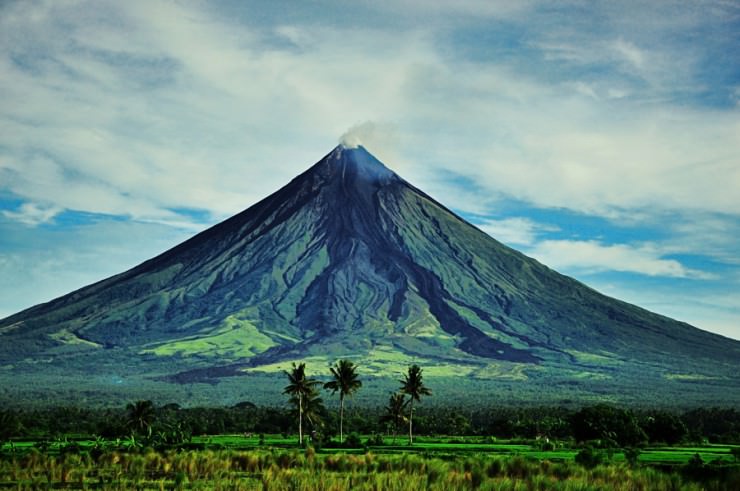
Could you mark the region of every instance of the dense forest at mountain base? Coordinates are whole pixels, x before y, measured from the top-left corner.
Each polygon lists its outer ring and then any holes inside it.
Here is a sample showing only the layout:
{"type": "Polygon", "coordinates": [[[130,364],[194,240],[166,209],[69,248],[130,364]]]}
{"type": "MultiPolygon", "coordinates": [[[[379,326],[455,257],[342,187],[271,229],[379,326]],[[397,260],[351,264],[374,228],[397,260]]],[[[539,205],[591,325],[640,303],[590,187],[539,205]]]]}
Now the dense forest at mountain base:
{"type": "MultiPolygon", "coordinates": [[[[732,383],[722,380],[661,380],[648,372],[628,378],[596,380],[590,378],[572,379],[568,373],[562,377],[551,374],[512,374],[511,378],[487,379],[430,376],[425,366],[425,376],[436,393],[429,403],[438,405],[445,401],[452,401],[473,408],[496,406],[514,407],[552,405],[571,407],[603,401],[633,407],[669,407],[681,410],[694,407],[740,407],[740,393],[732,383]]],[[[130,374],[130,370],[123,368],[117,373],[98,372],[94,375],[78,373],[63,366],[51,366],[44,372],[5,374],[0,369],[0,407],[9,408],[54,406],[58,405],[94,407],[124,406],[130,400],[153,399],[157,404],[176,403],[184,407],[203,406],[228,406],[243,401],[250,401],[258,405],[280,405],[285,401],[280,392],[285,380],[282,372],[273,374],[251,373],[247,375],[178,384],[130,374]]],[[[368,377],[361,373],[364,383],[363,388],[353,399],[356,404],[370,407],[384,404],[389,394],[397,389],[398,377],[368,377]]],[[[324,381],[326,374],[318,374],[318,379],[324,381]]],[[[317,371],[312,365],[312,374],[317,371]]]]}
{"type": "MultiPolygon", "coordinates": [[[[629,409],[606,404],[600,404],[574,409],[555,407],[511,408],[505,407],[482,408],[419,406],[414,409],[414,433],[424,436],[440,435],[506,439],[532,439],[545,438],[562,441],[591,442],[603,447],[617,447],[665,444],[740,444],[740,410],[724,408],[698,408],[682,412],[650,409],[646,410],[629,409]]],[[[150,404],[147,426],[153,435],[170,432],[175,428],[187,436],[227,434],[281,434],[287,436],[296,432],[296,416],[292,409],[282,406],[265,407],[243,402],[230,407],[182,408],[176,404],[156,406],[146,401],[138,401],[150,404]]],[[[82,438],[126,438],[139,431],[131,426],[131,403],[126,408],[98,409],[71,407],[0,411],[0,441],[25,440],[52,441],[65,435],[76,435],[82,438]]],[[[351,432],[369,435],[389,435],[392,429],[383,418],[386,408],[350,407],[345,414],[344,426],[351,432]]],[[[336,439],[338,432],[338,417],[336,409],[322,407],[317,415],[316,431],[324,444],[336,439]]],[[[400,435],[404,435],[404,428],[395,428],[400,435]]]]}

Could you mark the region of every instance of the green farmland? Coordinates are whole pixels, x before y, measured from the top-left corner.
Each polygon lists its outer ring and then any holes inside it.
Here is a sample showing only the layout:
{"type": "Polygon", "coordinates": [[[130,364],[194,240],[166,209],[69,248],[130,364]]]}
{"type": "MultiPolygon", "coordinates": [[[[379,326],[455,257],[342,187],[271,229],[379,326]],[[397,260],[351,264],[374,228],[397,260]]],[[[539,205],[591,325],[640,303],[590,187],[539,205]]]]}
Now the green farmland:
{"type": "MultiPolygon", "coordinates": [[[[482,438],[434,437],[418,437],[412,447],[401,438],[382,437],[382,444],[366,444],[376,436],[367,435],[361,437],[362,445],[354,448],[337,445],[312,450],[320,455],[343,454],[364,454],[368,452],[378,455],[420,454],[444,458],[474,456],[505,457],[516,456],[531,460],[559,462],[572,461],[581,449],[577,447],[570,448],[563,442],[553,442],[553,450],[544,450],[538,442],[525,443],[502,440],[491,443],[482,438]]],[[[94,449],[109,451],[134,451],[145,447],[134,439],[96,440],[85,438],[66,437],[55,440],[16,440],[3,444],[2,451],[3,456],[22,455],[42,449],[50,455],[64,454],[74,450],[81,453],[89,452],[94,449]]],[[[638,458],[639,463],[653,465],[684,465],[697,455],[706,463],[736,464],[736,460],[731,451],[740,447],[735,445],[708,444],[701,446],[658,446],[641,448],[638,458]]],[[[297,437],[277,435],[214,435],[193,437],[189,443],[180,447],[185,450],[234,451],[295,450],[297,437]]],[[[624,452],[616,450],[611,453],[609,460],[613,462],[625,462],[624,452]]]]}
{"type": "MultiPolygon", "coordinates": [[[[324,448],[318,453],[344,453],[359,454],[369,451],[375,454],[393,454],[420,453],[441,456],[465,456],[469,455],[508,456],[520,456],[528,459],[558,461],[573,461],[580,448],[566,448],[563,443],[554,442],[555,449],[545,451],[535,442],[528,444],[502,440],[494,443],[487,443],[485,438],[429,437],[418,437],[412,447],[408,446],[402,438],[397,438],[394,445],[393,438],[385,437],[382,445],[366,445],[354,449],[340,448],[324,448]]],[[[697,454],[706,462],[715,462],[734,463],[735,459],[731,453],[732,449],[740,447],[732,445],[708,444],[704,446],[665,446],[647,447],[640,449],[639,462],[647,464],[685,464],[697,454]]],[[[266,436],[261,446],[259,436],[227,435],[219,435],[208,437],[193,437],[193,443],[208,448],[235,450],[256,450],[265,446],[273,448],[295,448],[295,437],[287,438],[277,435],[266,436]]],[[[625,461],[624,455],[617,450],[612,456],[612,460],[616,462],[625,461]]],[[[366,443],[372,436],[368,435],[361,438],[366,443]]]]}

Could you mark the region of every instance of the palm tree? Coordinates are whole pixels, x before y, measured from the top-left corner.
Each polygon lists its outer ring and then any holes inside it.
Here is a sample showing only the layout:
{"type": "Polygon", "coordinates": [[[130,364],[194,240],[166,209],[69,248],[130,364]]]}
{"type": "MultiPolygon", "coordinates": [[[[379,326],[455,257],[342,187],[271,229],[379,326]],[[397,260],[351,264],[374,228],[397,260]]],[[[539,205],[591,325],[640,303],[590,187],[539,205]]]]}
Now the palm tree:
{"type": "Polygon", "coordinates": [[[406,422],[408,418],[406,416],[404,412],[406,403],[405,398],[403,393],[395,393],[390,396],[388,405],[385,409],[386,413],[381,416],[380,423],[389,423],[393,429],[393,443],[395,444],[398,428],[406,422]]]}
{"type": "Polygon", "coordinates": [[[342,359],[334,366],[330,368],[333,378],[334,379],[324,384],[325,389],[330,390],[334,393],[339,392],[340,402],[340,443],[343,439],[343,422],[344,402],[345,396],[350,396],[362,386],[362,382],[358,380],[358,376],[356,372],[357,366],[348,360],[342,359]]]}
{"type": "Polygon", "coordinates": [[[151,400],[140,400],[133,403],[129,403],[126,408],[128,414],[127,425],[132,431],[143,434],[148,434],[150,430],[155,417],[155,409],[151,400]]]}
{"type": "MultiPolygon", "coordinates": [[[[316,388],[311,387],[310,391],[303,397],[302,404],[303,417],[306,423],[307,433],[312,430],[316,431],[321,429],[323,425],[323,417],[326,413],[326,410],[319,392],[316,388]]],[[[290,402],[294,405],[297,414],[299,406],[296,396],[292,396],[290,402]]]]}
{"type": "Polygon", "coordinates": [[[297,364],[293,362],[291,371],[284,371],[289,380],[289,384],[284,389],[283,394],[291,396],[290,402],[297,405],[298,412],[299,438],[299,444],[303,445],[303,425],[304,401],[315,392],[314,388],[319,382],[315,380],[307,378],[305,374],[305,363],[297,364]]]}
{"type": "Polygon", "coordinates": [[[410,397],[408,402],[410,407],[409,414],[409,446],[413,443],[412,427],[413,417],[413,407],[414,401],[420,401],[421,395],[431,395],[431,390],[424,385],[422,375],[422,370],[418,365],[414,364],[408,368],[408,373],[404,376],[404,380],[400,381],[402,385],[400,388],[401,393],[409,395],[410,397]]]}

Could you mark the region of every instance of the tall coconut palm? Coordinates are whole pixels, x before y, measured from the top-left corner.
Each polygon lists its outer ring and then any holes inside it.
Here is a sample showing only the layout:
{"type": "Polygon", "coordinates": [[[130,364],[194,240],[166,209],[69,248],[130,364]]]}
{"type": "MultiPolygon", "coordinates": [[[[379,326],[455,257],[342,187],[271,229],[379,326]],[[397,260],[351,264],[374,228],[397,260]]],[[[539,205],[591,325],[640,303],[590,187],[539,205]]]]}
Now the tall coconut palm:
{"type": "Polygon", "coordinates": [[[297,406],[298,412],[299,440],[299,444],[303,445],[303,429],[304,401],[315,393],[315,387],[319,382],[315,380],[307,378],[305,372],[305,363],[297,364],[293,362],[291,371],[284,371],[289,380],[289,384],[284,389],[283,393],[291,397],[291,402],[297,406]]]}
{"type": "Polygon", "coordinates": [[[395,444],[399,426],[400,428],[408,419],[405,414],[405,409],[406,401],[403,393],[395,393],[390,396],[388,405],[385,409],[385,413],[381,416],[380,421],[382,423],[388,423],[393,429],[393,443],[395,444]]]}
{"type": "Polygon", "coordinates": [[[408,368],[408,372],[400,382],[402,384],[400,388],[401,393],[409,395],[409,412],[408,416],[409,424],[409,445],[413,444],[413,435],[412,431],[413,419],[414,401],[420,401],[421,395],[431,395],[431,390],[423,384],[422,370],[418,365],[414,364],[408,368]]]}
{"type": "MultiPolygon", "coordinates": [[[[304,423],[304,429],[306,433],[313,431],[320,431],[323,426],[323,420],[326,412],[320,392],[316,388],[312,387],[310,391],[303,398],[302,403],[302,407],[304,423]]],[[[294,407],[297,415],[299,404],[297,400],[297,396],[292,396],[290,400],[294,407]]]]}
{"type": "Polygon", "coordinates": [[[323,385],[325,389],[330,390],[334,393],[339,392],[340,402],[340,443],[343,439],[343,424],[344,402],[346,396],[350,396],[358,390],[362,386],[362,382],[358,378],[357,371],[357,366],[348,360],[342,359],[336,363],[336,365],[330,368],[333,379],[323,385]]]}
{"type": "Polygon", "coordinates": [[[126,408],[127,412],[127,427],[134,432],[142,434],[149,434],[155,418],[155,409],[151,400],[140,400],[133,403],[129,403],[126,408]]]}

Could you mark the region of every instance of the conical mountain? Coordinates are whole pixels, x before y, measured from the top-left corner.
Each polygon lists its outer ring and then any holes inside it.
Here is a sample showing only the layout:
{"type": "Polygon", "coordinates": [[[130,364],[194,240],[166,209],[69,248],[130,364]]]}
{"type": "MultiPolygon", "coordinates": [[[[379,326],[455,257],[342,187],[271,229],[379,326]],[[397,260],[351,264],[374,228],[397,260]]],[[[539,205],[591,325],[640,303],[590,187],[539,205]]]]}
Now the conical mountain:
{"type": "Polygon", "coordinates": [[[0,363],[10,372],[32,373],[49,369],[49,364],[81,375],[90,371],[139,374],[176,382],[218,379],[223,376],[275,372],[291,360],[308,359],[322,367],[343,356],[359,360],[367,374],[382,376],[395,373],[411,362],[426,364],[431,375],[531,381],[572,380],[612,381],[644,376],[647,371],[657,381],[714,381],[722,387],[738,387],[740,343],[607,297],[494,240],[385,167],[364,149],[340,146],[280,190],[255,205],[166,252],[126,272],[0,321],[0,363]]]}

